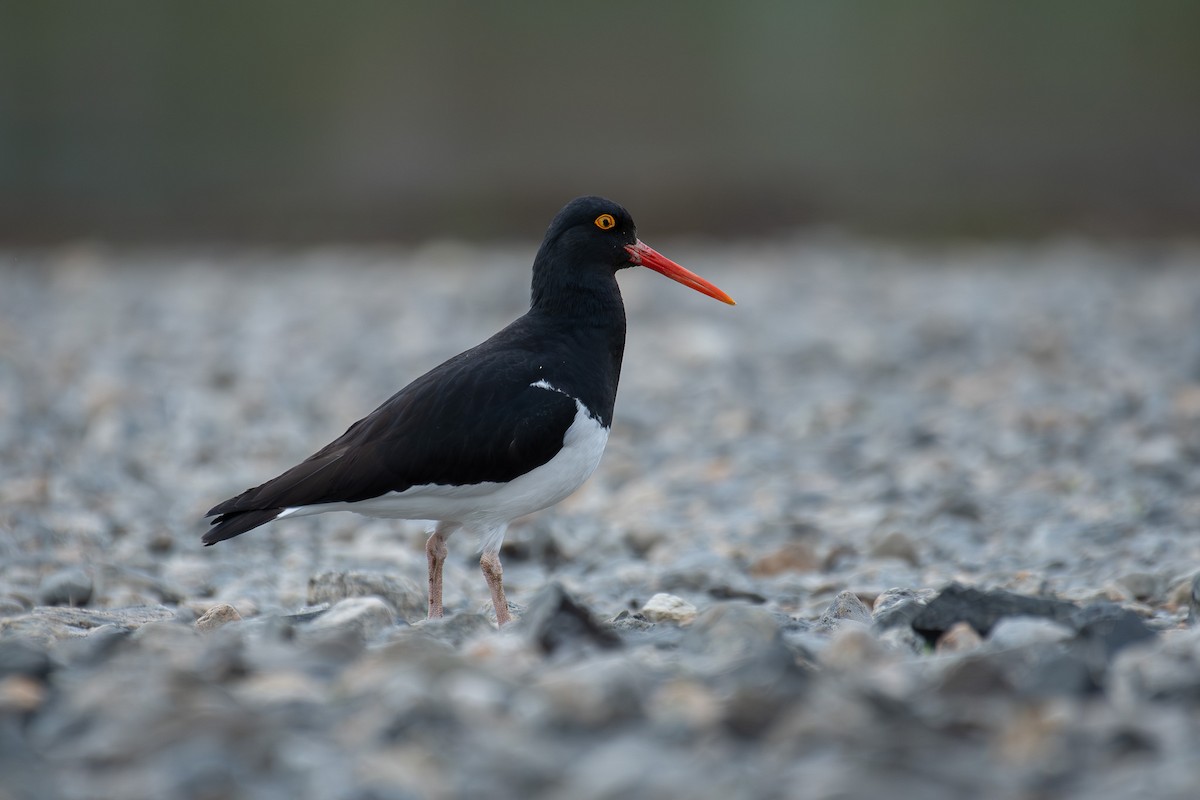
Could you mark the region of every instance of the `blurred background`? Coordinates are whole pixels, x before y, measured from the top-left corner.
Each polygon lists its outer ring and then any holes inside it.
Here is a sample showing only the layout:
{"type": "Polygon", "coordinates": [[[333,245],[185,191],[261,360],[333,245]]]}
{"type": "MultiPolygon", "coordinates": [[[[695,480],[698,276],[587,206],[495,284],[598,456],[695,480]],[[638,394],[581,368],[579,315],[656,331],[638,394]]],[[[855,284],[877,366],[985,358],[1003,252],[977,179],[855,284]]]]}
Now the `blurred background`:
{"type": "Polygon", "coordinates": [[[855,231],[908,236],[1025,236],[1066,231],[1119,237],[1194,234],[1200,214],[1200,2],[1119,2],[595,3],[77,3],[42,0],[0,3],[0,242],[39,243],[85,238],[119,241],[410,241],[449,236],[536,239],[561,203],[579,193],[607,194],[628,206],[648,232],[754,235],[829,223],[855,231]]]}

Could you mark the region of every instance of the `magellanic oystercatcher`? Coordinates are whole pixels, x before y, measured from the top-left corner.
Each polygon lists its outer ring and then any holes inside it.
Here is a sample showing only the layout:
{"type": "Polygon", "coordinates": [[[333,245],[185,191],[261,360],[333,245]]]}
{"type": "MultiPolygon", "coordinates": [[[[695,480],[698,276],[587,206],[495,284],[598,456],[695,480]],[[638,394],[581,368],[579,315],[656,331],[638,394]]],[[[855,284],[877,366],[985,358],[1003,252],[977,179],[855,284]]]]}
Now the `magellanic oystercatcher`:
{"type": "Polygon", "coordinates": [[[726,293],[639,241],[630,214],[617,203],[595,196],[573,199],[555,216],[534,259],[530,311],[481,344],[454,357],[415,380],[314,455],[275,478],[213,507],[205,517],[215,517],[202,541],[209,546],[274,520],[333,511],[351,511],[368,516],[436,521],[427,543],[430,618],[442,617],[442,575],[448,537],[460,528],[479,536],[482,567],[500,626],[510,621],[498,553],[510,521],[565,499],[593,473],[601,458],[611,426],[625,341],[626,318],[615,272],[626,267],[645,266],[724,303],[735,303],[726,293]]]}

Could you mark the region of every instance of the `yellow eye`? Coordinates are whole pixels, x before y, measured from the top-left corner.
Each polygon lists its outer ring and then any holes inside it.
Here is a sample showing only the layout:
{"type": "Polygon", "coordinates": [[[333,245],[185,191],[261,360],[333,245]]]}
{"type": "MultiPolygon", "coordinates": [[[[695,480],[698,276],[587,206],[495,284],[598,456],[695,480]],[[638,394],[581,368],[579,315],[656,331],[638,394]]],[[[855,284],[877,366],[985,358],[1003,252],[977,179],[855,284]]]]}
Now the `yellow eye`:
{"type": "Polygon", "coordinates": [[[614,217],[610,214],[605,213],[600,215],[594,220],[594,224],[599,228],[603,230],[608,230],[614,227],[616,223],[614,217]]]}

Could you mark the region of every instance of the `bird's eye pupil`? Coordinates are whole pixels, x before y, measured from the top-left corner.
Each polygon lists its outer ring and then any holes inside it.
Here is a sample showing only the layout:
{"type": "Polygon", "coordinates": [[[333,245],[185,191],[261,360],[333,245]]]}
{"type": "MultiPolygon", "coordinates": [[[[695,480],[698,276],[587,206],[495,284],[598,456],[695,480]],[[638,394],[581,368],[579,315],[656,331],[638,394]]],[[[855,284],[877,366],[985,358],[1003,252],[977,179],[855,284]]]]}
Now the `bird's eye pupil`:
{"type": "Polygon", "coordinates": [[[602,214],[595,219],[594,224],[599,228],[603,230],[608,230],[614,227],[616,223],[614,218],[611,214],[602,214]]]}

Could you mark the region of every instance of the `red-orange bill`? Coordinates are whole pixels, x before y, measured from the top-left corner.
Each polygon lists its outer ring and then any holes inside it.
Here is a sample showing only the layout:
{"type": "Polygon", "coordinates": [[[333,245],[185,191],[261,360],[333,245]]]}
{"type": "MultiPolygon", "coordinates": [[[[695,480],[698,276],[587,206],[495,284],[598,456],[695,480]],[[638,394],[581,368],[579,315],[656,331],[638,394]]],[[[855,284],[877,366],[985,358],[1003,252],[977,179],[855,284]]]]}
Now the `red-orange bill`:
{"type": "Polygon", "coordinates": [[[630,255],[633,264],[647,267],[699,292],[728,304],[735,305],[735,301],[726,293],[713,284],[660,254],[639,240],[632,245],[624,247],[630,255]]]}

